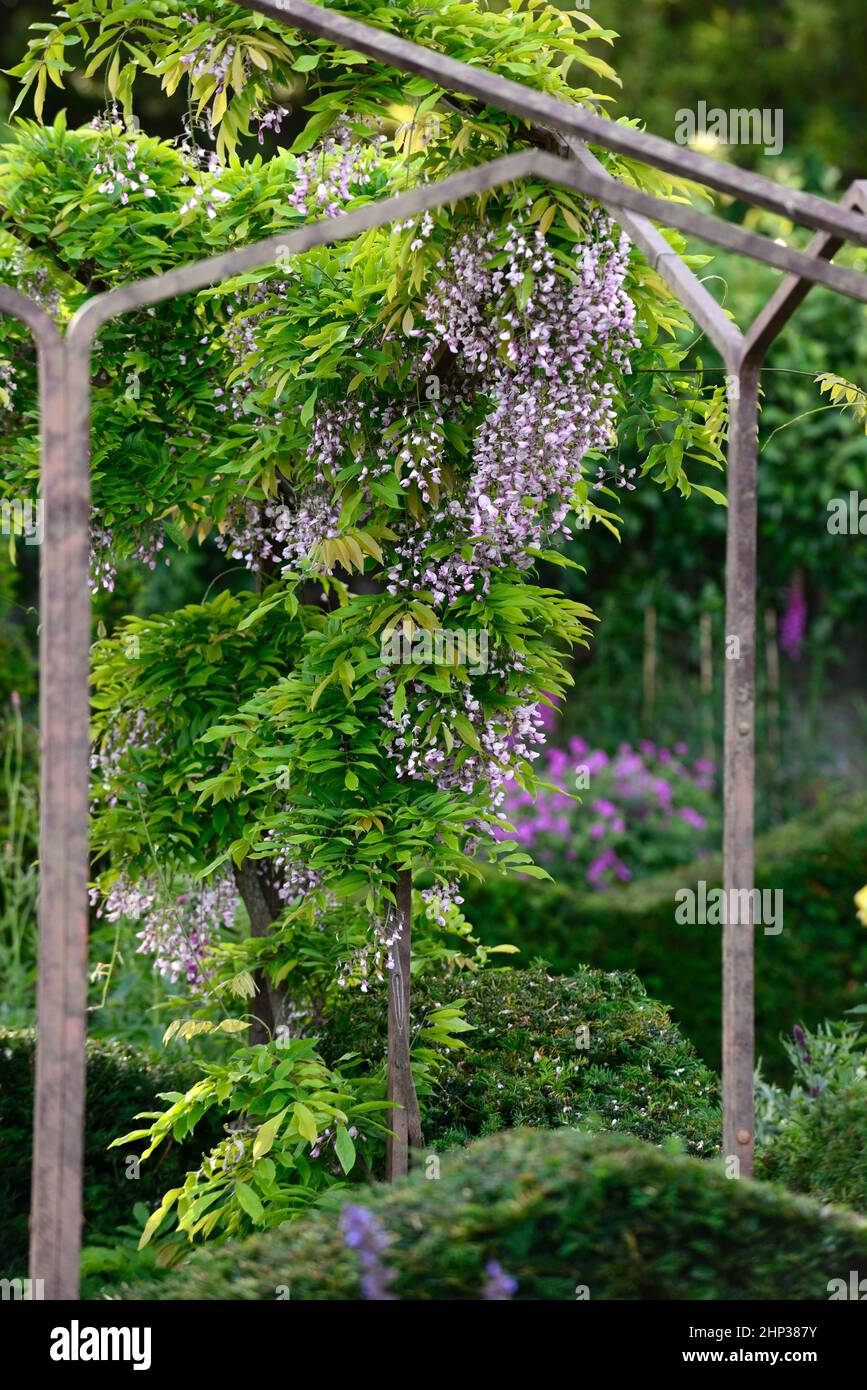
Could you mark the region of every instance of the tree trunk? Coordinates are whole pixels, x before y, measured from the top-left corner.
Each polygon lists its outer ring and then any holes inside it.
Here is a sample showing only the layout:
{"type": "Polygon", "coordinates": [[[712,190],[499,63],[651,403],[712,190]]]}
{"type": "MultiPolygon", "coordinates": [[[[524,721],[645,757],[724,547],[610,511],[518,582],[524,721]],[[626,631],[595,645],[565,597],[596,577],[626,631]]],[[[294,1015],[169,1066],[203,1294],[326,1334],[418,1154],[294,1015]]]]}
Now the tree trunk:
{"type": "Polygon", "coordinates": [[[410,1147],[421,1148],[423,1143],[419,1107],[411,1068],[410,1039],[411,896],[412,892],[411,871],[402,871],[398,876],[396,891],[396,904],[392,911],[392,922],[397,921],[400,935],[393,948],[394,967],[389,973],[388,1006],[388,1099],[397,1103],[399,1107],[388,1112],[387,1123],[393,1134],[387,1139],[386,1162],[386,1177],[390,1182],[408,1172],[410,1147]]]}
{"type": "MultiPolygon", "coordinates": [[[[260,876],[258,863],[248,858],[234,870],[235,882],[250,919],[251,934],[254,938],[269,936],[277,913],[272,892],[260,876]]],[[[274,1035],[276,1026],[280,1019],[282,996],[270,983],[263,971],[255,971],[253,976],[257,991],[250,1005],[254,1020],[250,1027],[249,1042],[251,1046],[268,1042],[274,1035]]]]}

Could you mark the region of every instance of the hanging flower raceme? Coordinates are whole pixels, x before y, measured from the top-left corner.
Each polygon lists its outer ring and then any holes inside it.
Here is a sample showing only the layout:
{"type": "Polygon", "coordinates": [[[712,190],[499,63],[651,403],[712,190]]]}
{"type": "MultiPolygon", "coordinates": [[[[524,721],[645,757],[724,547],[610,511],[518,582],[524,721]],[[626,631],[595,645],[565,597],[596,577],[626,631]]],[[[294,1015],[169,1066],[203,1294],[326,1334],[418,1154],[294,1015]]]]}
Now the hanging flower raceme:
{"type": "MultiPolygon", "coordinates": [[[[90,573],[89,585],[92,592],[113,593],[117,578],[117,536],[95,523],[91,526],[90,573]]],[[[151,571],[156,570],[158,557],[165,547],[165,537],[162,531],[154,530],[149,533],[140,532],[130,542],[130,553],[125,557],[128,562],[142,565],[151,571]]],[[[170,566],[170,556],[164,556],[165,565],[170,566]]]]}
{"type": "MultiPolygon", "coordinates": [[[[465,586],[473,568],[486,570],[530,563],[528,551],[558,534],[568,535],[567,521],[586,452],[609,447],[615,422],[613,373],[629,370],[629,351],[635,344],[633,306],[624,288],[629,243],[623,234],[615,241],[609,219],[596,212],[589,217],[590,235],[578,254],[574,275],[564,275],[541,233],[512,228],[502,246],[493,231],[467,234],[453,247],[443,278],[426,303],[430,332],[421,365],[430,369],[445,345],[462,371],[475,379],[479,392],[492,403],[474,434],[471,471],[459,516],[451,509],[446,526],[460,520],[463,536],[473,539],[473,560],[455,559],[451,562],[465,586]]],[[[435,532],[445,517],[433,517],[430,529],[435,532]]]]}
{"type": "Polygon", "coordinates": [[[7,360],[0,359],[0,410],[11,410],[13,406],[13,400],[16,388],[16,374],[14,364],[7,360]]]}
{"type": "Polygon", "coordinates": [[[96,908],[96,916],[113,923],[122,918],[143,925],[136,934],[139,941],[138,952],[154,956],[154,969],[172,982],[182,979],[194,995],[206,992],[208,981],[208,957],[221,933],[232,925],[239,905],[239,898],[233,880],[228,877],[218,877],[177,894],[171,894],[154,877],[133,883],[121,875],[103,896],[98,888],[91,888],[91,902],[96,908]]]}
{"type": "MultiPolygon", "coordinates": [[[[525,702],[517,702],[491,718],[470,684],[459,684],[448,697],[435,693],[420,680],[406,683],[406,705],[397,717],[393,708],[396,683],[393,677],[383,684],[382,721],[387,731],[386,744],[398,779],[410,779],[435,783],[439,790],[471,794],[483,786],[490,794],[491,813],[503,803],[506,788],[520,762],[534,762],[545,740],[541,717],[534,692],[527,688],[525,702]],[[439,717],[432,735],[430,713],[435,710],[439,717]],[[464,732],[456,741],[450,730],[457,727],[464,732]]],[[[518,669],[521,659],[513,655],[510,659],[513,669],[518,669]]],[[[497,667],[490,668],[496,677],[497,667]]]]}
{"type": "Polygon", "coordinates": [[[296,166],[294,185],[289,194],[289,204],[311,220],[321,217],[336,217],[342,212],[346,203],[368,183],[372,174],[379,164],[379,152],[385,141],[385,136],[375,137],[371,143],[362,145],[353,141],[348,131],[339,128],[321,144],[299,159],[296,166]]]}

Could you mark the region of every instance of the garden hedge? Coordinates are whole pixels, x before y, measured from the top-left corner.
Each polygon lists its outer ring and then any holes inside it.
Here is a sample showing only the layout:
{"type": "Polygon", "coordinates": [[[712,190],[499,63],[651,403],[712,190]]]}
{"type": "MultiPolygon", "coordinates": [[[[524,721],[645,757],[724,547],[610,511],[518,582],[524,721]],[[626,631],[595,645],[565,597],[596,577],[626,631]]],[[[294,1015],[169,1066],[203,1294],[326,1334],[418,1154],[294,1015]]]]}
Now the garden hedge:
{"type": "MultiPolygon", "coordinates": [[[[159,1154],[142,1166],[138,1180],[126,1178],[125,1150],[106,1150],[109,1142],[132,1128],[131,1119],[137,1111],[154,1109],[154,1098],[159,1091],[187,1090],[199,1075],[188,1061],[169,1062],[115,1041],[87,1040],[84,1221],[84,1242],[115,1233],[130,1218],[136,1202],[152,1204],[170,1187],[181,1180],[189,1167],[197,1166],[212,1126],[204,1118],[192,1141],[182,1146],[171,1142],[162,1159],[159,1154]]],[[[3,1276],[12,1278],[26,1271],[30,1197],[35,1031],[0,1029],[0,1247],[3,1276]]],[[[140,1145],[130,1145],[129,1153],[140,1153],[140,1145]]],[[[222,1132],[217,1125],[214,1140],[222,1132]]]]}
{"type": "MultiPolygon", "coordinates": [[[[649,998],[635,974],[582,968],[569,978],[558,977],[537,966],[525,969],[494,970],[413,984],[412,1014],[417,1028],[432,1005],[464,1001],[465,1014],[475,1031],[462,1035],[466,1048],[450,1055],[434,1094],[423,1099],[425,1141],[436,1149],[508,1127],[584,1124],[592,1113],[606,1126],[657,1143],[677,1134],[689,1150],[703,1156],[717,1152],[720,1140],[718,1083],[671,1022],[664,1006],[649,998]]],[[[320,1046],[330,1062],[352,1050],[371,1060],[385,1054],[386,1014],[381,996],[353,995],[331,1016],[320,1046]]]]}
{"type": "MultiPolygon", "coordinates": [[[[383,1261],[396,1273],[390,1291],[402,1299],[478,1299],[486,1282],[486,1263],[496,1261],[518,1281],[517,1299],[575,1300],[578,1286],[586,1286],[590,1299],[825,1300],[829,1281],[867,1265],[867,1222],[847,1211],[830,1209],[763,1183],[727,1180],[720,1166],[619,1137],[592,1135],[565,1129],[505,1131],[444,1155],[439,1180],[428,1179],[423,1170],[391,1187],[381,1185],[352,1194],[381,1224],[391,1243],[383,1261]]],[[[123,1298],[256,1300],[277,1298],[343,1300],[360,1297],[359,1256],[344,1242],[339,1209],[321,1209],[291,1226],[227,1246],[204,1250],[154,1284],[126,1286],[123,1298]]]]}
{"type": "MultiPolygon", "coordinates": [[[[720,927],[676,924],[674,893],[704,880],[710,888],[722,885],[722,859],[710,857],[607,893],[577,892],[553,883],[490,876],[483,885],[467,890],[465,911],[484,942],[511,942],[520,948],[525,962],[541,956],[556,972],[569,973],[585,962],[605,970],[634,969],[651,995],[671,1006],[677,1023],[713,1069],[720,1065],[720,927]]],[[[867,798],[857,797],[820,821],[805,816],[761,836],[757,845],[756,886],[783,890],[783,931],[777,936],[756,932],[756,1040],[767,1075],[778,1079],[787,1070],[779,1036],[798,1022],[809,1028],[824,1018],[838,1016],[863,999],[867,972],[867,931],[856,918],[852,897],[867,877],[867,798]]]]}

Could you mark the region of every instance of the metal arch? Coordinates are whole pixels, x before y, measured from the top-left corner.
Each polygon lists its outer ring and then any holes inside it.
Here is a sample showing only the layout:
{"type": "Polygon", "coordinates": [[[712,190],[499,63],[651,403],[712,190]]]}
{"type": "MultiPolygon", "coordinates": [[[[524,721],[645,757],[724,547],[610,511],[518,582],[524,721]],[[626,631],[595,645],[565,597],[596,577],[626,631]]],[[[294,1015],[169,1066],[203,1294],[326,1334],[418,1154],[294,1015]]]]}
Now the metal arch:
{"type": "MultiPolygon", "coordinates": [[[[88,588],[90,354],[99,327],[117,314],[187,292],[251,269],[522,178],[540,178],[592,197],[608,207],[719,349],[730,372],[729,505],[727,560],[727,630],[741,636],[742,661],[726,663],[725,886],[753,887],[755,561],[755,494],[758,379],[763,353],[814,282],[867,302],[866,277],[828,263],[845,240],[867,246],[864,185],[856,185],[840,207],[745,171],[734,170],[664,140],[621,126],[551,97],[300,0],[241,0],[251,8],[523,117],[536,130],[560,132],[571,155],[568,161],[538,150],[506,157],[393,199],[95,297],[79,309],[64,339],[38,306],[0,285],[0,309],[27,323],[38,342],[45,539],[42,561],[41,692],[40,969],[30,1277],[43,1279],[47,1298],[77,1297],[81,1215],[87,946],[88,654],[91,627],[88,588]],[[580,141],[584,140],[732,195],[819,230],[806,255],[676,203],[657,199],[611,178],[580,141]],[[789,275],[747,335],[742,335],[648,219],[662,223],[784,270],[789,275]]],[[[725,1152],[738,1155],[744,1175],[752,1171],[753,931],[725,928],[723,970],[725,1152]]]]}

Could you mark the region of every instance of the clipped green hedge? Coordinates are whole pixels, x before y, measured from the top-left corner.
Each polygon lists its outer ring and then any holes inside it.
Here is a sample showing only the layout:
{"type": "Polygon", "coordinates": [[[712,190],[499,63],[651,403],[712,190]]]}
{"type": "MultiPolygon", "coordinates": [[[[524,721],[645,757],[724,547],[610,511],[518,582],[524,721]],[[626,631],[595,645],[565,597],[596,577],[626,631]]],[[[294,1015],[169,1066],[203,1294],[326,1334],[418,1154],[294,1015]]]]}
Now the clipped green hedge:
{"type": "MultiPolygon", "coordinates": [[[[184,1146],[171,1143],[165,1155],[143,1165],[138,1180],[127,1178],[123,1150],[107,1150],[108,1143],[131,1128],[130,1120],[137,1111],[154,1109],[154,1098],[159,1091],[186,1090],[199,1076],[188,1061],[170,1063],[114,1041],[87,1040],[84,1220],[84,1242],[112,1234],[130,1218],[136,1202],[153,1203],[197,1162],[209,1131],[204,1120],[192,1142],[184,1146]]],[[[26,1270],[30,1197],[35,1031],[0,1029],[0,1247],[3,1276],[12,1277],[26,1270]]]]}
{"type": "MultiPolygon", "coordinates": [[[[843,1210],[833,1211],[760,1182],[726,1180],[721,1167],[635,1141],[565,1130],[523,1130],[501,1132],[443,1156],[439,1180],[427,1179],[423,1170],[391,1187],[381,1185],[352,1196],[378,1219],[391,1241],[384,1262],[396,1273],[391,1291],[401,1299],[479,1299],[490,1260],[518,1280],[516,1299],[575,1300],[577,1286],[587,1286],[590,1299],[825,1300],[828,1281],[867,1265],[867,1222],[843,1210]]],[[[240,1243],[199,1252],[158,1284],[127,1287],[125,1298],[256,1300],[289,1296],[293,1299],[347,1300],[360,1297],[358,1254],[345,1245],[338,1210],[322,1209],[288,1227],[240,1243]]]]}
{"type": "MultiPolygon", "coordinates": [[[[556,972],[571,973],[582,961],[606,970],[632,969],[638,974],[650,995],[671,1005],[675,1020],[711,1067],[719,1068],[721,958],[720,927],[678,925],[675,920],[675,891],[705,881],[709,888],[722,885],[722,860],[711,858],[605,893],[581,893],[544,881],[494,877],[468,890],[465,911],[485,943],[511,942],[521,949],[524,962],[541,956],[556,972]]],[[[787,1071],[778,1036],[798,1021],[810,1028],[827,1016],[838,1016],[863,998],[867,972],[867,931],[856,919],[852,896],[867,878],[867,798],[857,798],[820,822],[806,818],[788,823],[758,839],[756,886],[783,890],[784,928],[778,937],[756,932],[756,1007],[757,1043],[766,1074],[776,1079],[787,1071]]]]}
{"type": "MultiPolygon", "coordinates": [[[[538,965],[527,969],[487,971],[436,981],[425,979],[413,986],[412,1017],[418,1029],[430,1007],[463,1000],[467,1019],[476,1030],[461,1036],[467,1047],[451,1054],[435,1093],[423,1100],[425,1140],[436,1149],[504,1128],[527,1125],[548,1127],[586,1123],[590,1114],[601,1117],[604,1126],[658,1143],[676,1134],[693,1153],[708,1155],[719,1149],[720,1127],[717,1080],[670,1021],[666,1008],[649,998],[634,973],[604,973],[584,967],[570,977],[556,977],[538,965]]],[[[320,1046],[330,1062],[351,1051],[372,1059],[384,1054],[386,1042],[385,1008],[381,996],[352,994],[329,1020],[320,1046]]]]}
{"type": "Polygon", "coordinates": [[[758,1175],[824,1202],[841,1203],[867,1214],[867,1082],[863,1080],[802,1105],[757,1155],[758,1175]]]}

